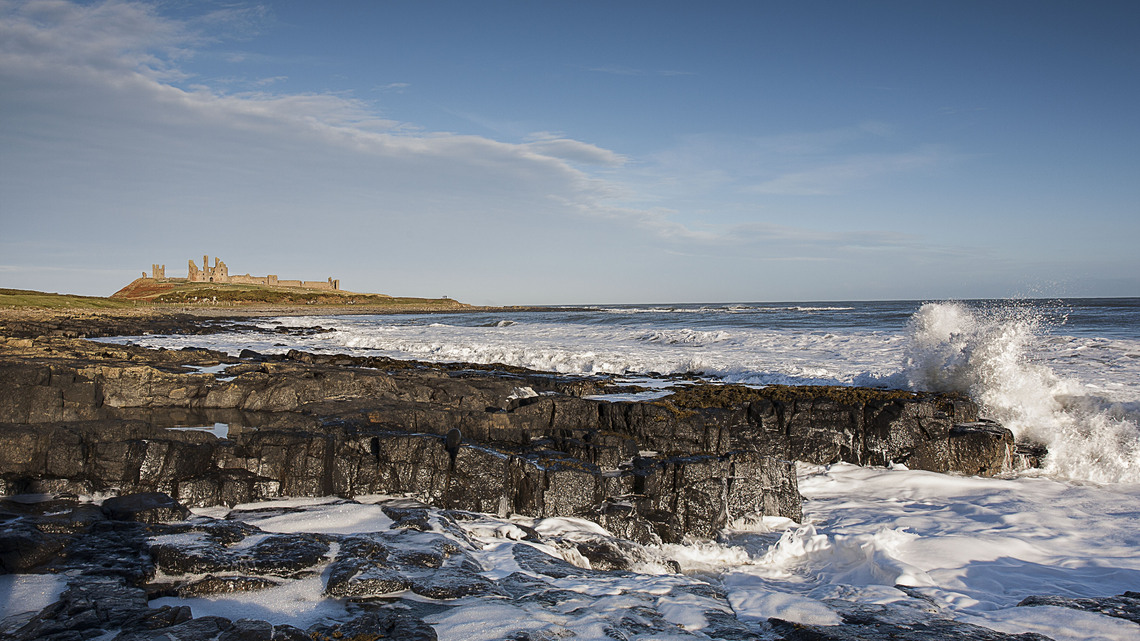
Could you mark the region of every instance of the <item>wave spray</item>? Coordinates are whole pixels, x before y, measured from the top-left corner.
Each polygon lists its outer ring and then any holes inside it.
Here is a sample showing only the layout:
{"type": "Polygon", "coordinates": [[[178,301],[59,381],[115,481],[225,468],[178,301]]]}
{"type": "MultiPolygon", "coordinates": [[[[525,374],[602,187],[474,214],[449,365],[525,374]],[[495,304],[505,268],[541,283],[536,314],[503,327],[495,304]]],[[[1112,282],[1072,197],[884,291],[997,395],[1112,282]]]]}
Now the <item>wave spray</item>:
{"type": "Polygon", "coordinates": [[[981,404],[983,413],[1009,427],[1017,439],[1042,444],[1049,448],[1044,470],[1051,476],[1104,483],[1140,482],[1140,410],[1135,404],[1113,402],[1094,395],[1078,380],[1057,375],[1053,369],[1034,358],[1042,343],[1044,323],[1040,313],[1016,306],[977,309],[958,303],[925,303],[910,320],[908,344],[905,351],[903,373],[911,389],[966,393],[981,404]]]}

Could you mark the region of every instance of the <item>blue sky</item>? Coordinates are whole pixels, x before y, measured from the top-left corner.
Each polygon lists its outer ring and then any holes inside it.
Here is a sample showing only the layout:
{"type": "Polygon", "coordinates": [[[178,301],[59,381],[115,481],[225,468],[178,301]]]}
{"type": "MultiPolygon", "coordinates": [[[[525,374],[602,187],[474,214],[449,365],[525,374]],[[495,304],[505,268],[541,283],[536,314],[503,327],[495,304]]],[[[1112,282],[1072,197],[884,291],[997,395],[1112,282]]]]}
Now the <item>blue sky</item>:
{"type": "Polygon", "coordinates": [[[236,273],[310,279],[338,278],[349,290],[453,298],[479,304],[811,300],[1140,295],[1140,8],[1136,2],[302,2],[0,2],[0,285],[106,296],[157,262],[183,276],[187,259],[220,255],[236,273]]]}

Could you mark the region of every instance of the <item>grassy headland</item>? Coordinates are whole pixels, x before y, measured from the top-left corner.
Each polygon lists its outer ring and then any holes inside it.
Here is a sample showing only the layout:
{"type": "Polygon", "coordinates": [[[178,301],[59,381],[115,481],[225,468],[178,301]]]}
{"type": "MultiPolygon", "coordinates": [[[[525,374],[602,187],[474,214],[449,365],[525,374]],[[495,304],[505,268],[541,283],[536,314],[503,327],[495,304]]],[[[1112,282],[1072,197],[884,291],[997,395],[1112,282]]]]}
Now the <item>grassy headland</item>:
{"type": "Polygon", "coordinates": [[[139,306],[139,302],[134,300],[84,296],[40,292],[31,290],[9,289],[0,288],[0,308],[34,309],[83,310],[118,309],[134,308],[139,306]]]}
{"type": "Polygon", "coordinates": [[[139,278],[109,297],[82,296],[13,289],[0,289],[0,309],[78,310],[104,310],[151,309],[155,311],[181,311],[230,309],[239,313],[248,310],[270,311],[309,310],[334,308],[362,313],[453,311],[469,309],[470,306],[448,298],[433,299],[410,297],[395,297],[377,294],[238,284],[198,283],[177,279],[159,279],[139,278]]]}

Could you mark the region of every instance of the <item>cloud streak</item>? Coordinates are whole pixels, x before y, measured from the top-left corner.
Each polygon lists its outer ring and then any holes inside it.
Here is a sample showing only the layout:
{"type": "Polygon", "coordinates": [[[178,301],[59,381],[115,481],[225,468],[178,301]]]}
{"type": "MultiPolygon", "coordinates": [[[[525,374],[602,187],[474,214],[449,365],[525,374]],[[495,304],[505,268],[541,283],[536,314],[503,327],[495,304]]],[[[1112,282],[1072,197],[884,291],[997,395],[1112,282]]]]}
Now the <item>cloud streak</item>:
{"type": "Polygon", "coordinates": [[[926,148],[915,151],[885,154],[866,154],[852,156],[800,171],[783,174],[747,188],[748,192],[759,194],[805,196],[837,194],[859,189],[871,181],[897,174],[906,174],[944,165],[952,159],[949,155],[935,148],[926,148]]]}

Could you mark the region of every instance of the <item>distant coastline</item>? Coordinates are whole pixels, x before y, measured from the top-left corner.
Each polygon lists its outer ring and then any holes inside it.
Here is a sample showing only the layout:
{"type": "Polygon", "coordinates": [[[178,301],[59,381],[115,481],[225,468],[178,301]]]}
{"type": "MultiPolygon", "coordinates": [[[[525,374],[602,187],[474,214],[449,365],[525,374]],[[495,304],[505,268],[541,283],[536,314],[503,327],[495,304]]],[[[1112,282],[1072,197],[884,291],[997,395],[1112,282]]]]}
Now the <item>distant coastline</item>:
{"type": "Polygon", "coordinates": [[[202,325],[213,319],[230,320],[288,316],[322,316],[531,312],[576,309],[572,306],[473,306],[449,299],[425,299],[406,297],[383,297],[379,302],[351,304],[316,303],[310,304],[241,302],[237,301],[180,303],[162,303],[124,298],[84,296],[17,289],[0,288],[0,329],[15,335],[54,335],[76,337],[91,337],[155,333],[198,333],[210,330],[202,325]]]}

